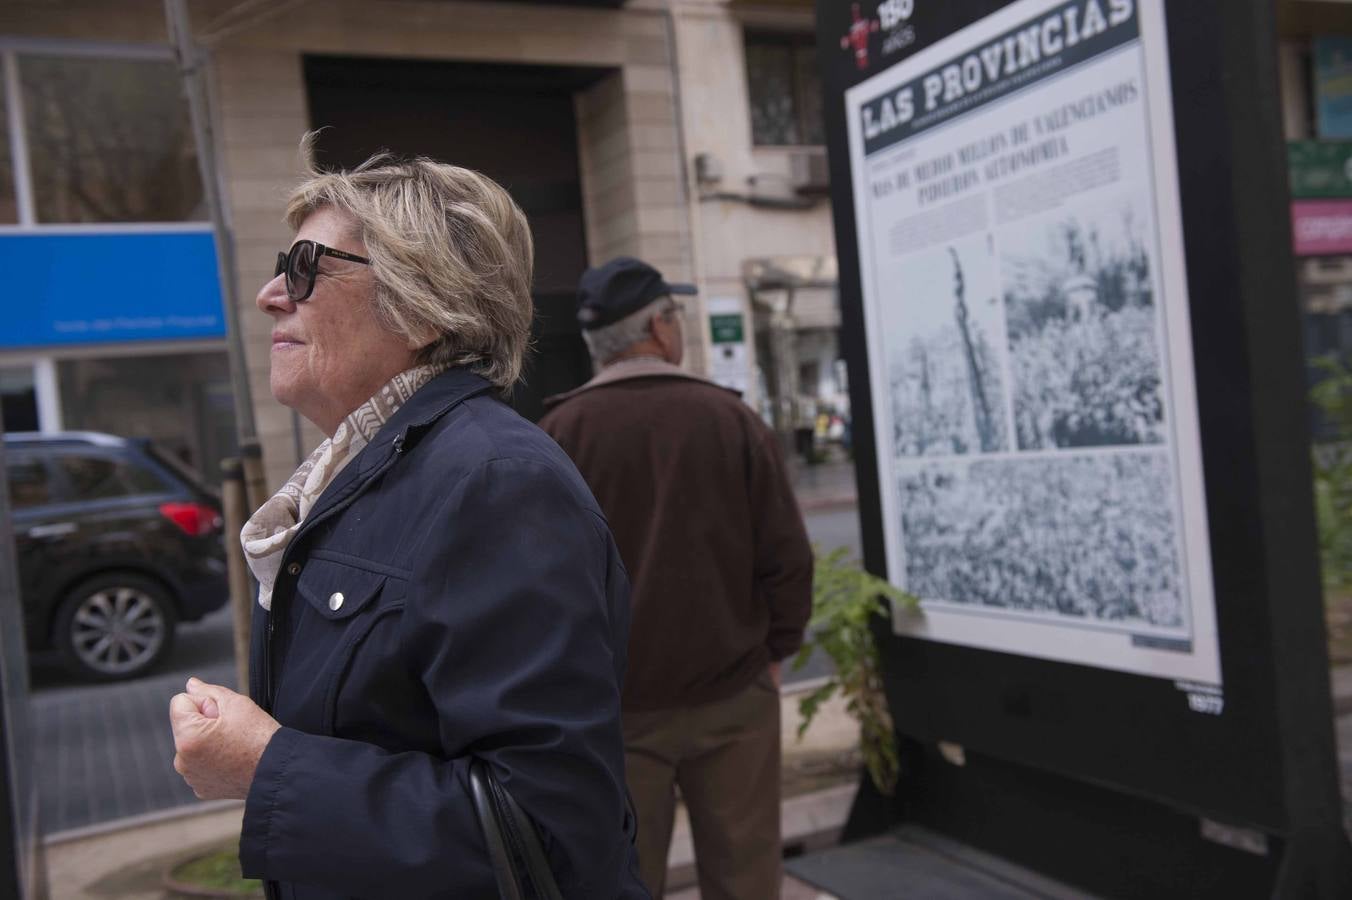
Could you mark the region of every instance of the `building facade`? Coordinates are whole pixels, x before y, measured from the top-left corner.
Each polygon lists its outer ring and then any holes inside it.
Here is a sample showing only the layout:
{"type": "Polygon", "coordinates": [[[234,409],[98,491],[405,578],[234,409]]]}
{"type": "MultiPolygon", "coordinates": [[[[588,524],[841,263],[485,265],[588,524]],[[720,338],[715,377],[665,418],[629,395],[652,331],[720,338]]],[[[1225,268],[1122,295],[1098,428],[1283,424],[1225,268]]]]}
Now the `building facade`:
{"type": "MultiPolygon", "coordinates": [[[[1326,376],[1317,361],[1332,356],[1352,366],[1352,6],[1339,3],[1288,2],[1278,5],[1280,82],[1292,201],[1292,231],[1306,351],[1312,383],[1326,376]]],[[[1312,429],[1316,440],[1336,438],[1336,427],[1312,411],[1312,429]]]]}
{"type": "Polygon", "coordinates": [[[228,372],[222,351],[225,332],[211,228],[207,221],[193,142],[175,65],[166,45],[151,42],[67,40],[60,29],[36,28],[26,35],[8,23],[0,28],[0,262],[4,272],[0,305],[0,384],[6,428],[11,431],[87,428],[156,438],[182,459],[198,464],[231,452],[234,445],[228,372]]]}
{"type": "MultiPolygon", "coordinates": [[[[687,310],[688,367],[743,390],[746,399],[784,429],[845,400],[836,344],[835,270],[809,4],[759,8],[715,0],[583,4],[352,0],[271,4],[197,0],[188,4],[198,42],[209,52],[209,83],[225,211],[234,243],[241,329],[254,413],[270,481],[278,484],[321,435],[271,399],[267,385],[269,319],[253,310],[253,295],[292,236],[282,220],[284,197],[301,173],[300,136],[320,127],[319,163],[348,166],[383,148],[478,168],[505,184],[526,210],[538,239],[536,357],[515,400],[524,414],[537,415],[542,397],[587,378],[591,370],[572,318],[573,294],[581,269],[619,254],[640,255],[674,279],[695,280],[702,291],[687,310]]],[[[188,116],[159,0],[16,0],[0,8],[6,132],[0,164],[0,250],[26,277],[7,277],[0,371],[8,429],[88,428],[160,438],[208,471],[232,447],[225,321],[188,116]]]]}

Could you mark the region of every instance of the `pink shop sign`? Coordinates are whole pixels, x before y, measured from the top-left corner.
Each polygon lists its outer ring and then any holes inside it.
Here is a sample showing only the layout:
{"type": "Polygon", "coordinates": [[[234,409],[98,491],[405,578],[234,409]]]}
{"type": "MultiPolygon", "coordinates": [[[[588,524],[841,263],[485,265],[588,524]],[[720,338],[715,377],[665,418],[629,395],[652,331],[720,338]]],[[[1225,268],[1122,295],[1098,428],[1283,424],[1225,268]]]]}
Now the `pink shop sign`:
{"type": "Polygon", "coordinates": [[[1352,254],[1352,200],[1318,201],[1298,201],[1292,203],[1292,218],[1294,249],[1296,256],[1311,256],[1345,254],[1352,254]]]}

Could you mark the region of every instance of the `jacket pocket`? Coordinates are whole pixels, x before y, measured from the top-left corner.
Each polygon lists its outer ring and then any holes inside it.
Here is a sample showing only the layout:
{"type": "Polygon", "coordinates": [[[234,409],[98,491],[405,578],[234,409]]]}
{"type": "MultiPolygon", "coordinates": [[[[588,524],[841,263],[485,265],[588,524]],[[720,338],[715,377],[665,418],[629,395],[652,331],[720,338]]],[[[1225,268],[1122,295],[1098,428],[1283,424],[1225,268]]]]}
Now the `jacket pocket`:
{"type": "Polygon", "coordinates": [[[322,617],[335,623],[351,618],[372,602],[380,593],[387,579],[386,575],[370,571],[332,560],[311,558],[296,584],[297,593],[322,617]]]}
{"type": "Polygon", "coordinates": [[[399,633],[397,624],[404,605],[405,579],[379,571],[380,565],[364,566],[362,560],[310,556],[296,582],[294,601],[299,616],[288,644],[278,690],[279,721],[316,734],[337,734],[343,718],[338,713],[340,704],[361,706],[382,680],[399,675],[399,633]]]}

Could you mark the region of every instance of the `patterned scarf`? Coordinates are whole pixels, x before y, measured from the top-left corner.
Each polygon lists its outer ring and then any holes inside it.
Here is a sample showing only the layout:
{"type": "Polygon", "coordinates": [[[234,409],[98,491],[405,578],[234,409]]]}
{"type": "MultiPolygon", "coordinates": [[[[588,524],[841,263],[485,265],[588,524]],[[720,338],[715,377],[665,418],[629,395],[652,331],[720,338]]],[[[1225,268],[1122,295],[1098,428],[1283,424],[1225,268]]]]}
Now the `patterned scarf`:
{"type": "Polygon", "coordinates": [[[248,565],[259,584],[259,604],[270,611],[272,592],[285,550],[325,489],[351,460],[362,450],[389,419],[415,392],[442,372],[445,367],[419,366],[401,373],[389,382],[369,400],[344,418],[332,437],[322,442],[301,465],[281,489],[258,509],[243,527],[240,537],[248,565]]]}

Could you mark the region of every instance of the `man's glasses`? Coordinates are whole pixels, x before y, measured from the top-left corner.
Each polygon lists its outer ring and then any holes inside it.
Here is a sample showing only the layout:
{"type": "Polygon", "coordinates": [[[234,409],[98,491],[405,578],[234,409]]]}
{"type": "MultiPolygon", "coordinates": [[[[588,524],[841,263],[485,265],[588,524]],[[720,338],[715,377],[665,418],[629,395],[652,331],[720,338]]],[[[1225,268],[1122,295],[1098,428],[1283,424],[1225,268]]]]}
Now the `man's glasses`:
{"type": "Polygon", "coordinates": [[[295,242],[287,252],[278,252],[273,278],[284,273],[288,298],[293,302],[303,302],[311,296],[319,272],[317,263],[321,257],[326,256],[369,265],[371,260],[360,256],[331,248],[311,240],[300,240],[295,242]]]}

